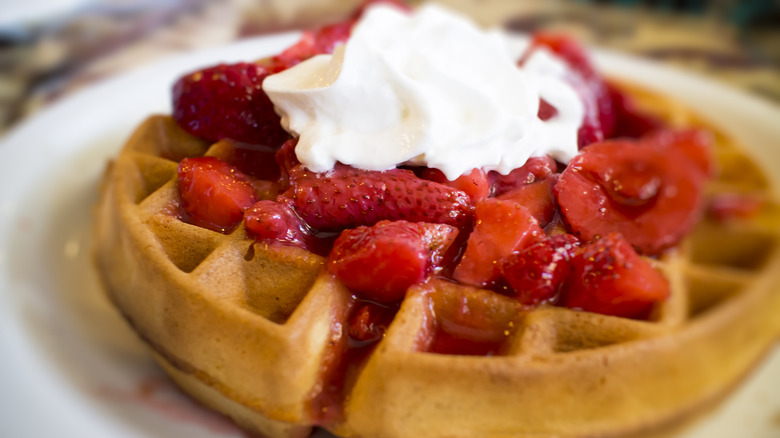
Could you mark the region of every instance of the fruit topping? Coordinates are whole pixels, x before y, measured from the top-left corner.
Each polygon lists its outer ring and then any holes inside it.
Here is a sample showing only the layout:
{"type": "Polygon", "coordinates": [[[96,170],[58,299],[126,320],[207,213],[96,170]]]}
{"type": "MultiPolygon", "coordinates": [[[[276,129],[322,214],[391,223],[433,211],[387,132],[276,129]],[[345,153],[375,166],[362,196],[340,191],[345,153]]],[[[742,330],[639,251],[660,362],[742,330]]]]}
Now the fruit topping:
{"type": "MultiPolygon", "coordinates": [[[[524,54],[520,62],[524,63],[533,53],[537,48],[546,48],[560,57],[569,67],[571,71],[565,79],[571,85],[581,98],[585,108],[585,113],[583,122],[578,132],[578,142],[580,148],[594,142],[601,141],[610,137],[615,128],[615,117],[612,105],[612,98],[606,85],[593,66],[584,48],[575,39],[563,34],[539,32],[534,35],[528,52],[524,54]]],[[[551,109],[543,107],[548,103],[544,101],[540,107],[540,117],[551,117],[555,114],[551,109]]]]}
{"type": "Polygon", "coordinates": [[[560,288],[569,273],[571,260],[580,244],[579,240],[571,234],[558,234],[550,238],[536,243],[523,250],[510,255],[502,267],[502,273],[504,278],[517,295],[520,302],[525,305],[535,306],[545,301],[553,302],[557,296],[560,288]]]}
{"type": "Polygon", "coordinates": [[[234,167],[214,157],[183,158],[178,167],[178,185],[181,201],[181,205],[188,218],[189,222],[195,225],[215,231],[226,232],[238,225],[242,219],[244,210],[253,205],[258,198],[248,177],[234,167]]]}
{"type": "Polygon", "coordinates": [[[698,129],[676,130],[665,129],[655,131],[643,137],[642,142],[663,152],[669,151],[672,153],[682,153],[688,158],[690,163],[706,177],[713,177],[717,172],[715,161],[712,156],[711,150],[713,142],[712,136],[710,132],[698,129]]]}
{"type": "Polygon", "coordinates": [[[402,299],[410,286],[420,282],[434,269],[438,267],[444,254],[457,236],[458,229],[449,225],[428,223],[415,223],[404,221],[382,221],[370,227],[363,226],[343,231],[335,242],[327,263],[328,270],[333,274],[348,288],[366,299],[387,303],[402,299]]]}
{"type": "Polygon", "coordinates": [[[632,318],[647,318],[655,303],[665,300],[669,294],[669,285],[662,275],[654,269],[652,265],[637,254],[628,241],[618,234],[612,233],[582,248],[571,260],[571,272],[562,289],[563,306],[601,314],[632,318]]]}
{"type": "Polygon", "coordinates": [[[584,240],[589,241],[617,231],[641,253],[648,255],[655,255],[678,242],[692,227],[701,215],[703,204],[702,190],[705,177],[698,169],[697,165],[682,148],[658,146],[651,142],[625,140],[605,142],[590,145],[571,161],[555,186],[556,195],[562,213],[572,230],[584,240]]]}
{"type": "Polygon", "coordinates": [[[523,166],[513,170],[506,175],[502,175],[494,171],[489,172],[489,177],[492,188],[493,195],[497,197],[514,189],[526,184],[530,184],[557,173],[557,164],[554,159],[547,155],[529,158],[523,166]]]}
{"type": "Polygon", "coordinates": [[[453,275],[455,279],[466,284],[480,287],[491,286],[499,279],[501,263],[515,251],[519,251],[546,237],[541,228],[528,210],[514,201],[486,198],[475,205],[475,222],[474,229],[469,236],[464,254],[453,275]]]}
{"type": "Polygon", "coordinates": [[[424,179],[447,185],[468,195],[472,204],[491,195],[491,185],[488,179],[487,173],[481,169],[473,169],[472,171],[457,178],[453,181],[449,181],[442,171],[434,168],[425,168],[421,175],[424,179]]]}
{"type": "Polygon", "coordinates": [[[718,222],[727,222],[737,220],[748,220],[754,218],[761,210],[764,206],[764,200],[759,196],[753,194],[743,193],[721,193],[716,195],[711,199],[707,208],[708,216],[718,222]]]}
{"type": "Polygon", "coordinates": [[[556,210],[556,205],[554,191],[554,187],[557,182],[557,176],[554,175],[530,184],[522,185],[497,197],[498,199],[515,201],[526,208],[537,221],[540,226],[544,227],[552,221],[556,210]]]}
{"type": "Polygon", "coordinates": [[[182,77],[173,85],[173,117],[180,126],[195,136],[211,141],[215,141],[226,138],[249,143],[262,144],[274,147],[280,146],[289,136],[280,125],[280,119],[262,88],[262,82],[269,73],[265,67],[251,63],[238,63],[229,65],[223,64],[197,71],[182,77]]]}
{"type": "Polygon", "coordinates": [[[461,228],[470,224],[472,207],[465,193],[445,185],[418,178],[410,170],[396,169],[385,171],[370,171],[357,169],[338,164],[332,171],[321,173],[310,172],[300,165],[291,170],[291,187],[280,196],[279,201],[289,203],[310,226],[320,229],[340,229],[362,225],[371,225],[383,220],[401,220],[448,224],[461,228]]]}
{"type": "Polygon", "coordinates": [[[302,247],[309,250],[315,250],[314,237],[310,228],[288,205],[278,203],[268,200],[263,200],[256,203],[244,213],[245,217],[245,225],[248,235],[259,241],[275,241],[302,247]]]}
{"type": "Polygon", "coordinates": [[[278,150],[277,148],[265,145],[240,142],[228,139],[223,139],[211,146],[209,152],[209,156],[213,156],[235,167],[246,175],[252,177],[267,181],[277,182],[280,177],[280,170],[275,158],[278,150]]]}
{"type": "Polygon", "coordinates": [[[664,128],[664,122],[660,119],[639,109],[635,101],[628,95],[613,84],[606,82],[606,86],[610,97],[614,114],[615,120],[613,132],[607,138],[629,137],[634,138],[639,138],[653,131],[664,128]]]}
{"type": "Polygon", "coordinates": [[[398,306],[386,305],[365,301],[357,301],[356,306],[350,316],[347,332],[353,344],[358,346],[379,341],[384,335],[398,310],[398,306]]]}

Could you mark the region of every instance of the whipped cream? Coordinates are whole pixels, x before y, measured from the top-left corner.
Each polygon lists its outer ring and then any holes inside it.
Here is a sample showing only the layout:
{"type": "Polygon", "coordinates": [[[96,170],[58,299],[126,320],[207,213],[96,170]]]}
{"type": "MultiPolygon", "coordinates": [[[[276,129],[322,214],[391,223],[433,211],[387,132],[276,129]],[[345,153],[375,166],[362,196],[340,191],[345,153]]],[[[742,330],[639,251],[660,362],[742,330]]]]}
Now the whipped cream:
{"type": "Polygon", "coordinates": [[[332,55],[319,55],[264,80],[263,87],[282,119],[283,128],[299,138],[296,156],[311,171],[322,172],[332,169],[336,161],[369,170],[387,170],[402,164],[421,165],[439,169],[451,180],[476,168],[507,173],[524,164],[529,157],[546,154],[566,163],[577,153],[577,133],[584,115],[583,105],[576,93],[564,80],[568,67],[547,50],[537,50],[521,69],[511,54],[506,40],[499,32],[485,32],[467,20],[434,5],[424,6],[411,15],[392,7],[379,4],[368,9],[345,45],[338,46],[332,55]],[[557,115],[544,122],[537,117],[540,97],[557,109],[557,115]]]}

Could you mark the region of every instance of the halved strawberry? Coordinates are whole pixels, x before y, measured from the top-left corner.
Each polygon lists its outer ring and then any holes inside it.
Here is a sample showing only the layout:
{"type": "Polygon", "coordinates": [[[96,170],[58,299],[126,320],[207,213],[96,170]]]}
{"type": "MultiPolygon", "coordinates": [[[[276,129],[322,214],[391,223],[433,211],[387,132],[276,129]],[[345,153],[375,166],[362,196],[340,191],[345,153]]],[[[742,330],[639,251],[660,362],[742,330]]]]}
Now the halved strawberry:
{"type": "Polygon", "coordinates": [[[629,243],[618,234],[612,233],[582,248],[571,261],[572,270],[562,290],[563,303],[566,307],[580,309],[591,312],[628,318],[646,318],[654,305],[665,300],[669,295],[669,285],[665,278],[635,252],[629,243]]]}
{"type": "Polygon", "coordinates": [[[650,255],[657,254],[676,243],[691,229],[702,213],[704,176],[684,153],[671,148],[654,148],[643,142],[621,141],[611,141],[590,145],[571,161],[555,186],[556,195],[563,215],[573,231],[585,240],[593,240],[612,232],[619,232],[641,253],[650,255]]]}
{"type": "Polygon", "coordinates": [[[214,157],[183,158],[178,167],[178,186],[183,209],[186,213],[190,222],[194,225],[220,232],[227,232],[239,224],[242,219],[244,210],[254,204],[257,200],[257,196],[247,177],[236,168],[214,157]]]}
{"type": "Polygon", "coordinates": [[[348,335],[352,341],[357,341],[358,345],[365,343],[372,343],[380,340],[383,336],[393,319],[398,310],[398,306],[386,305],[365,301],[357,301],[357,305],[351,313],[347,330],[348,335]]]}
{"type": "Polygon", "coordinates": [[[569,273],[571,260],[580,244],[579,240],[571,234],[560,234],[538,242],[524,249],[509,256],[502,266],[502,275],[517,295],[519,300],[522,304],[534,306],[542,302],[555,299],[561,286],[569,273]]]}
{"type": "Polygon", "coordinates": [[[491,286],[499,279],[501,263],[513,252],[521,250],[544,238],[544,233],[529,211],[514,201],[500,200],[493,198],[487,198],[477,203],[475,207],[475,226],[467,241],[466,249],[460,262],[455,269],[453,277],[463,283],[479,287],[491,286]]]}
{"type": "Polygon", "coordinates": [[[472,207],[466,194],[447,186],[419,178],[409,170],[395,169],[384,171],[370,171],[357,169],[343,165],[338,165],[331,171],[320,173],[311,172],[300,166],[291,169],[291,187],[278,198],[279,202],[288,202],[308,224],[317,229],[340,229],[362,225],[371,225],[383,220],[406,220],[412,222],[442,223],[464,228],[471,222],[472,207]]]}
{"type": "Polygon", "coordinates": [[[549,177],[557,172],[557,164],[553,158],[547,155],[543,155],[529,158],[524,165],[511,171],[506,175],[502,175],[498,172],[492,171],[488,174],[492,188],[492,194],[497,197],[514,189],[526,184],[530,184],[536,181],[549,177]]]}
{"type": "Polygon", "coordinates": [[[289,136],[280,125],[280,117],[275,113],[273,105],[262,88],[262,82],[270,72],[264,67],[251,63],[238,63],[229,65],[223,64],[197,71],[181,77],[173,86],[173,117],[180,126],[195,136],[211,141],[227,138],[243,142],[268,145],[274,147],[280,146],[289,136]]]}
{"type": "Polygon", "coordinates": [[[554,175],[532,183],[520,186],[505,193],[497,197],[498,199],[515,201],[526,208],[538,222],[542,228],[552,221],[556,210],[556,204],[554,191],[554,187],[557,182],[557,176],[554,175]]]}
{"type": "Polygon", "coordinates": [[[385,303],[400,300],[411,285],[421,282],[432,269],[438,265],[443,255],[457,236],[458,229],[449,225],[428,223],[415,223],[403,221],[382,221],[370,227],[363,226],[343,231],[336,240],[327,262],[327,269],[333,274],[349,289],[367,299],[385,303]]]}
{"type": "Polygon", "coordinates": [[[278,242],[298,246],[310,250],[315,250],[315,239],[309,226],[287,205],[278,203],[268,200],[261,200],[245,211],[245,225],[248,235],[256,240],[278,242]]]}
{"type": "Polygon", "coordinates": [[[421,174],[421,178],[449,186],[468,195],[472,203],[474,203],[489,196],[491,191],[491,185],[488,179],[487,174],[483,169],[475,168],[469,173],[461,176],[452,181],[448,180],[442,171],[434,168],[425,168],[421,174]]]}

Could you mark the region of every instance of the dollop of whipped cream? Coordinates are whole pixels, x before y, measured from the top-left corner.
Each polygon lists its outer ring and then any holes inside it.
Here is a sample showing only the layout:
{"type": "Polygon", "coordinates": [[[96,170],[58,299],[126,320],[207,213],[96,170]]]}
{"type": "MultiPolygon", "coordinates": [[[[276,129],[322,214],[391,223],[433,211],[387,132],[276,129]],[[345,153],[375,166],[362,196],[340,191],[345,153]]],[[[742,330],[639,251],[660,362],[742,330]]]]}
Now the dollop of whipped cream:
{"type": "Polygon", "coordinates": [[[356,25],[348,42],[337,47],[332,55],[318,55],[287,70],[266,78],[263,87],[282,119],[282,126],[299,140],[296,149],[297,158],[311,171],[322,172],[332,169],[336,161],[366,170],[388,170],[402,164],[421,165],[439,169],[451,180],[476,168],[507,173],[523,165],[529,157],[546,154],[566,163],[577,153],[577,133],[584,115],[583,105],[576,93],[563,79],[567,72],[567,66],[548,51],[539,48],[520,68],[510,54],[506,39],[498,32],[485,32],[467,20],[434,5],[424,6],[412,15],[382,4],[370,8],[356,25]],[[557,109],[557,114],[545,122],[537,117],[541,97],[557,109]]]}

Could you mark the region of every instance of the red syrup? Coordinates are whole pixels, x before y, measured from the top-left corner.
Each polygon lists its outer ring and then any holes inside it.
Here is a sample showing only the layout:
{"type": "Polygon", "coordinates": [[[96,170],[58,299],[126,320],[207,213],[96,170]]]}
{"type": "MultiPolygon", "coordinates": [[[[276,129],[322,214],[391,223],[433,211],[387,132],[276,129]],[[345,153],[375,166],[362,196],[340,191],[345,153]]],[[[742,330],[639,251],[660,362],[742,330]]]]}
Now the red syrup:
{"type": "Polygon", "coordinates": [[[331,338],[322,362],[319,382],[313,390],[307,407],[314,424],[324,426],[334,424],[343,420],[345,400],[371,353],[381,340],[400,307],[400,303],[382,304],[360,299],[353,295],[349,300],[348,305],[332,316],[331,331],[331,338]]]}

